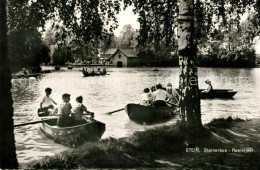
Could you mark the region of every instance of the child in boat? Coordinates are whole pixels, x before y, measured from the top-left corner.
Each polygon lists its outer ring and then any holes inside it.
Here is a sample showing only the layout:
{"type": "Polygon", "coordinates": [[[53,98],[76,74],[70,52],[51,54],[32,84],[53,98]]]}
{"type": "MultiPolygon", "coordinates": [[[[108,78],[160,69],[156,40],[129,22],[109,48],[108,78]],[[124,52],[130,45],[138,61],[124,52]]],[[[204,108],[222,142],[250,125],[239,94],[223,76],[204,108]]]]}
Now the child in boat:
{"type": "Polygon", "coordinates": [[[52,103],[56,105],[58,104],[50,97],[50,96],[52,92],[52,89],[50,88],[46,88],[45,90],[46,96],[44,96],[41,103],[40,104],[40,111],[43,112],[45,113],[43,114],[48,114],[52,112],[53,112],[54,108],[54,105],[53,107],[52,103]]]}
{"type": "Polygon", "coordinates": [[[65,93],[65,94],[62,95],[62,97],[63,103],[58,106],[57,111],[57,115],[60,116],[57,121],[57,126],[64,127],[73,125],[73,120],[70,116],[72,107],[70,103],[69,104],[70,98],[70,94],[65,93]]]}
{"type": "Polygon", "coordinates": [[[150,94],[150,89],[149,88],[145,88],[143,92],[145,93],[141,94],[140,99],[140,105],[147,106],[151,105],[151,104],[153,100],[153,96],[151,92],[150,94]]]}
{"type": "Polygon", "coordinates": [[[76,105],[72,110],[72,117],[76,123],[76,124],[80,124],[85,122],[83,118],[83,113],[86,112],[89,116],[90,114],[92,119],[94,116],[94,112],[92,112],[88,111],[86,106],[83,103],[82,105],[83,101],[83,97],[82,96],[78,96],[76,99],[77,104],[76,105]]]}

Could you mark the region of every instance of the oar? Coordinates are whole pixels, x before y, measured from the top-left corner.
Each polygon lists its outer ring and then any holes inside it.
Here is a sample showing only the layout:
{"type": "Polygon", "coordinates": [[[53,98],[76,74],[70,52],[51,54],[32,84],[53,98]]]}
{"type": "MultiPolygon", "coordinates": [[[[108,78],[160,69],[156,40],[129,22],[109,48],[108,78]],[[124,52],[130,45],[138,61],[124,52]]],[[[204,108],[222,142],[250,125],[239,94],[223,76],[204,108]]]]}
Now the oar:
{"type": "Polygon", "coordinates": [[[110,114],[121,111],[125,109],[126,108],[123,108],[113,111],[105,113],[106,114],[112,115],[110,114]]]}
{"type": "Polygon", "coordinates": [[[25,123],[17,124],[12,127],[15,127],[26,126],[27,125],[40,123],[45,122],[50,120],[54,120],[58,118],[57,117],[55,118],[47,119],[36,121],[29,122],[25,123]]]}

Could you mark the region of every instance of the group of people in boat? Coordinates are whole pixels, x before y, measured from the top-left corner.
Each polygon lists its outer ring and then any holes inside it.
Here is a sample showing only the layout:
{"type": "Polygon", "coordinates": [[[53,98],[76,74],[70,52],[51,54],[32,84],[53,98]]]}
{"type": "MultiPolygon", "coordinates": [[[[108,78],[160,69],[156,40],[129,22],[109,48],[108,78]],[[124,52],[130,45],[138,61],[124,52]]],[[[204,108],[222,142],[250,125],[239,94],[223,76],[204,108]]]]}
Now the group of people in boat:
{"type": "Polygon", "coordinates": [[[172,84],[170,83],[168,83],[166,87],[167,88],[163,88],[161,84],[158,84],[149,88],[145,88],[143,92],[140,97],[140,105],[146,106],[163,107],[167,106],[167,103],[172,104],[178,105],[179,103],[179,94],[176,89],[172,88],[172,84]]]}
{"type": "Polygon", "coordinates": [[[83,97],[81,96],[76,97],[76,103],[74,107],[73,108],[70,102],[70,94],[66,93],[65,92],[62,96],[62,103],[58,105],[51,97],[52,89],[50,88],[46,88],[45,90],[46,96],[44,96],[41,103],[40,104],[40,110],[44,115],[42,116],[50,116],[52,115],[59,116],[57,122],[57,126],[63,127],[75,125],[84,123],[85,121],[83,118],[83,114],[86,113],[86,115],[90,115],[92,119],[94,116],[94,112],[92,112],[88,111],[86,106],[83,103],[83,97]],[[55,108],[54,105],[57,105],[55,108]]]}
{"type": "Polygon", "coordinates": [[[102,71],[99,67],[95,73],[95,71],[93,68],[92,71],[89,73],[86,67],[86,69],[83,68],[82,72],[84,76],[92,75],[99,74],[104,74],[105,75],[107,73],[106,68],[102,68],[104,69],[102,71]]]}
{"type": "MultiPolygon", "coordinates": [[[[140,105],[146,106],[163,107],[167,106],[167,103],[172,104],[179,105],[180,94],[179,93],[175,88],[173,88],[171,83],[168,83],[166,87],[167,88],[163,88],[161,84],[158,84],[149,88],[145,88],[143,91],[143,94],[141,94],[140,99],[140,105]]],[[[213,91],[213,87],[210,80],[206,80],[205,82],[207,86],[206,89],[201,92],[202,93],[210,93],[213,91]]]]}

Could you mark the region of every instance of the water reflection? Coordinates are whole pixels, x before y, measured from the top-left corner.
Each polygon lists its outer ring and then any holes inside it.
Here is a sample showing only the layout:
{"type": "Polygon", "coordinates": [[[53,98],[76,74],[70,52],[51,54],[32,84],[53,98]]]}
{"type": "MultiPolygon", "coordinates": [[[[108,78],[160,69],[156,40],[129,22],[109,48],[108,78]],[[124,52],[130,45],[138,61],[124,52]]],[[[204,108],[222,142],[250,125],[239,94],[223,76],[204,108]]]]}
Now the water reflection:
{"type": "MultiPolygon", "coordinates": [[[[151,68],[107,68],[109,75],[96,77],[87,77],[83,78],[82,73],[75,69],[69,71],[64,69],[59,72],[55,72],[45,75],[40,79],[29,79],[22,80],[18,79],[12,81],[13,86],[12,90],[14,103],[14,119],[16,124],[18,123],[36,120],[36,112],[42,98],[45,94],[44,89],[48,87],[52,88],[52,97],[56,102],[61,103],[61,94],[66,93],[71,93],[71,104],[74,105],[76,97],[82,94],[84,103],[90,111],[94,111],[96,120],[106,123],[106,131],[103,138],[112,137],[123,137],[128,136],[135,132],[162,125],[163,124],[153,125],[140,125],[130,121],[127,115],[124,111],[119,112],[108,115],[104,113],[122,108],[128,103],[137,103],[140,95],[144,88],[159,83],[165,85],[171,81],[174,87],[178,87],[179,68],[159,68],[160,72],[153,72],[151,68]]],[[[205,88],[205,80],[210,78],[214,88],[229,89],[237,90],[238,92],[232,100],[215,99],[201,100],[202,119],[203,123],[207,123],[214,118],[233,116],[247,119],[259,118],[260,102],[259,104],[260,84],[260,69],[245,69],[199,68],[199,84],[201,88],[205,88]]],[[[48,155],[52,155],[66,148],[63,146],[55,143],[47,138],[39,129],[37,125],[31,125],[15,129],[15,134],[18,159],[21,163],[48,155]]],[[[174,123],[174,119],[165,124],[174,123]]]]}

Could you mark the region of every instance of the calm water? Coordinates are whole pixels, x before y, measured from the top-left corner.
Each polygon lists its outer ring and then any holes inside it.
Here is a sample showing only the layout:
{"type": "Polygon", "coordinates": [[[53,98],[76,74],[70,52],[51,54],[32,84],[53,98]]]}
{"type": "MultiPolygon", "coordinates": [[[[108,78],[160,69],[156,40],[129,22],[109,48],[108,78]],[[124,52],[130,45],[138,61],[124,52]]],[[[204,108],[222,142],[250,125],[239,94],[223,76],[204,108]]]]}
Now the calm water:
{"type": "MultiPolygon", "coordinates": [[[[130,121],[124,110],[110,115],[104,113],[122,108],[128,103],[137,103],[139,99],[140,94],[144,88],[159,83],[165,85],[171,81],[174,87],[178,87],[178,76],[179,72],[178,68],[158,68],[160,72],[152,72],[152,68],[107,68],[109,75],[98,77],[89,77],[83,78],[79,67],[72,70],[63,69],[59,72],[55,72],[46,74],[39,79],[32,78],[28,80],[12,80],[13,88],[12,90],[14,103],[14,116],[15,124],[37,120],[36,113],[42,98],[45,94],[44,89],[49,86],[53,89],[52,98],[59,103],[61,102],[61,95],[66,92],[71,94],[71,102],[74,106],[76,96],[82,95],[84,99],[83,103],[87,106],[90,111],[94,111],[96,119],[106,124],[106,131],[102,138],[113,137],[123,137],[131,135],[134,131],[141,131],[157,125],[149,126],[140,125],[130,121]]],[[[203,123],[207,123],[214,118],[233,116],[245,119],[251,119],[260,118],[260,69],[240,69],[208,68],[199,68],[199,82],[200,88],[205,88],[204,80],[210,79],[214,88],[233,89],[238,91],[234,98],[226,100],[220,99],[210,99],[201,101],[202,118],[203,123]]],[[[53,155],[67,148],[48,139],[39,129],[38,125],[30,125],[21,127],[15,129],[15,135],[18,159],[20,163],[25,163],[31,160],[53,155]]],[[[175,120],[170,120],[168,124],[173,123],[175,120]]]]}

